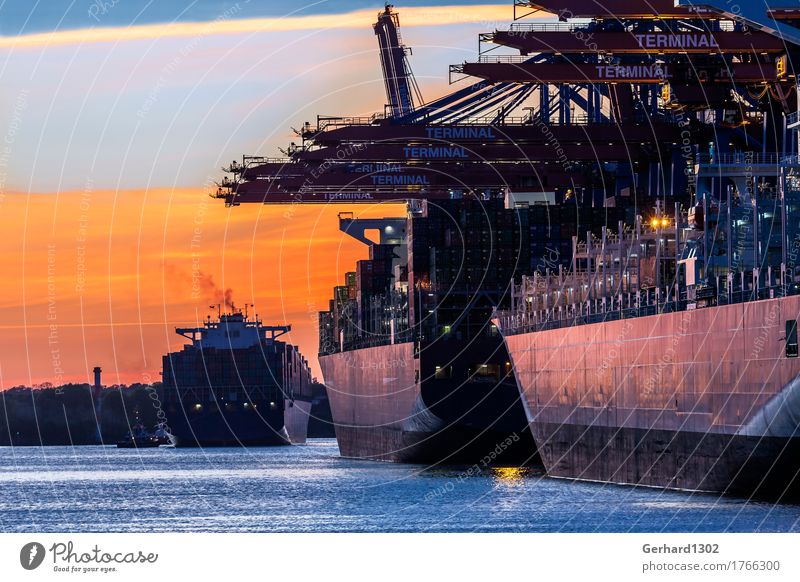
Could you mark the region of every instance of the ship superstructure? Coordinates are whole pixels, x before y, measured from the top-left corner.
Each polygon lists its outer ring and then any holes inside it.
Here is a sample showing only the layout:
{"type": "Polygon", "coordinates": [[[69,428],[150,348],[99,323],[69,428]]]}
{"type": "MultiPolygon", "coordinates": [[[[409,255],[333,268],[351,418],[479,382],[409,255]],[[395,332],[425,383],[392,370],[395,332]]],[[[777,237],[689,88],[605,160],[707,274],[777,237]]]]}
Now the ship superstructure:
{"type": "Polygon", "coordinates": [[[290,326],[266,326],[257,318],[249,319],[246,313],[232,308],[231,313],[221,314],[215,322],[210,317],[198,328],[176,328],[176,333],[191,341],[180,350],[163,357],[163,397],[168,427],[178,446],[237,446],[305,443],[311,396],[311,378],[308,363],[295,346],[278,339],[291,330],[290,326]]]}

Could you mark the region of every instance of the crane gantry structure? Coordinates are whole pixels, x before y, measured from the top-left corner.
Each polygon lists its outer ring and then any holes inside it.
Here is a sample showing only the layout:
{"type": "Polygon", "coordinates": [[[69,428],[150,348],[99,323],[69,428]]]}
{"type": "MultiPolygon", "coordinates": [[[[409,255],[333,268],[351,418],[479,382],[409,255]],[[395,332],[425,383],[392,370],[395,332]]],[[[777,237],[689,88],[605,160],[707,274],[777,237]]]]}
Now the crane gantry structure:
{"type": "MultiPolygon", "coordinates": [[[[792,64],[800,39],[797,9],[785,8],[739,15],[729,13],[724,2],[675,6],[672,0],[516,0],[513,8],[521,17],[506,29],[480,34],[478,59],[450,66],[451,81],[465,85],[431,102],[423,102],[407,61],[409,50],[401,43],[398,14],[388,4],[375,23],[388,102],[384,112],[368,117],[319,117],[299,130],[300,144],[292,144],[284,158],[246,156],[224,169],[228,173],[214,195],[230,206],[245,203],[310,203],[430,200],[466,197],[486,198],[531,192],[536,199],[559,205],[566,200],[593,206],[613,205],[627,197],[644,207],[665,196],[688,201],[697,192],[697,167],[701,159],[722,159],[729,153],[749,152],[776,160],[798,153],[788,131],[797,118],[797,79],[792,64]]],[[[725,187],[722,180],[706,180],[704,187],[718,190],[725,187]]]]}

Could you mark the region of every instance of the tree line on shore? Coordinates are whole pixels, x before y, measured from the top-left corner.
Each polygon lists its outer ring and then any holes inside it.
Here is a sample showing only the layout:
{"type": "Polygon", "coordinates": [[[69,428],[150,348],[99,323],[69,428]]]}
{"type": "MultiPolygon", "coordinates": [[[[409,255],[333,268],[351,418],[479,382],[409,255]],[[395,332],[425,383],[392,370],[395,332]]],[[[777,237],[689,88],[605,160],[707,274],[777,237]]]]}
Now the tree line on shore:
{"type": "MultiPolygon", "coordinates": [[[[117,385],[102,388],[99,395],[99,406],[95,406],[95,393],[92,385],[84,383],[56,386],[41,384],[33,387],[17,386],[0,392],[0,446],[81,445],[99,444],[97,422],[99,416],[100,432],[104,444],[113,444],[125,437],[133,426],[140,422],[147,430],[158,426],[160,400],[154,397],[161,393],[162,383],[117,385]]],[[[324,386],[315,383],[313,404],[309,426],[309,437],[334,437],[334,432],[330,409],[324,386]]]]}
{"type": "MultiPolygon", "coordinates": [[[[44,384],[32,387],[18,386],[0,392],[0,446],[53,445],[75,445],[98,444],[97,415],[94,399],[94,388],[88,384],[69,384],[58,386],[44,384]]],[[[127,435],[131,427],[138,422],[150,429],[158,423],[158,404],[150,395],[160,391],[161,383],[147,384],[136,383],[131,385],[118,385],[102,388],[99,395],[99,421],[103,441],[107,444],[114,443],[127,435]]]]}

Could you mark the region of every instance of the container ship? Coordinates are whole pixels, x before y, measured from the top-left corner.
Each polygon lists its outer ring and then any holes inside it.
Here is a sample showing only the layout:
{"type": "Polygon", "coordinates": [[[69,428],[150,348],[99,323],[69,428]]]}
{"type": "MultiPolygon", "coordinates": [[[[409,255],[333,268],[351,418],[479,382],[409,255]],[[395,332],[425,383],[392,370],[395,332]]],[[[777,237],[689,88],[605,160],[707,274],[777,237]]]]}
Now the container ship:
{"type": "Polygon", "coordinates": [[[329,310],[320,313],[320,363],[327,388],[341,455],[366,459],[425,463],[477,461],[502,444],[499,462],[518,465],[537,461],[533,444],[502,340],[489,320],[493,304],[503,300],[508,282],[518,268],[521,226],[513,213],[505,212],[502,200],[487,200],[483,205],[467,200],[420,206],[402,218],[358,219],[349,214],[340,215],[340,230],[369,245],[370,259],[357,262],[355,271],[346,274],[343,286],[335,287],[329,310]],[[497,277],[481,279],[487,261],[493,263],[497,277]],[[488,233],[505,219],[504,234],[500,238],[488,233]],[[375,243],[366,237],[366,233],[377,228],[380,235],[375,243]],[[492,237],[500,248],[487,252],[492,237]],[[460,244],[464,233],[469,244],[460,244]]]}
{"type": "MultiPolygon", "coordinates": [[[[737,294],[748,292],[741,273],[758,269],[758,289],[774,286],[778,272],[785,295],[770,299],[789,306],[793,258],[775,262],[775,247],[793,257],[790,219],[779,218],[785,237],[759,221],[776,218],[781,167],[789,184],[797,156],[797,77],[793,67],[800,43],[798,7],[741,6],[734,14],[724,2],[642,1],[537,0],[513,2],[514,23],[479,35],[479,58],[449,66],[452,93],[425,102],[410,70],[396,12],[388,5],[374,24],[387,98],[385,110],[368,117],[320,117],[303,125],[281,159],[247,155],[229,165],[215,195],[229,205],[401,202],[408,212],[394,223],[374,224],[382,241],[370,242],[370,260],[361,262],[336,291],[329,310],[320,315],[320,355],[343,455],[393,460],[457,459],[454,443],[477,442],[473,434],[504,426],[488,440],[519,432],[510,407],[488,405],[515,400],[505,388],[513,381],[533,437],[527,457],[552,444],[535,425],[529,386],[531,370],[513,356],[529,333],[579,333],[585,328],[598,333],[621,324],[604,319],[563,330],[502,326],[504,343],[492,328],[490,306],[497,309],[497,321],[541,305],[530,285],[580,279],[588,261],[611,272],[593,309],[608,310],[638,293],[642,317],[663,315],[666,290],[688,260],[703,267],[690,290],[685,272],[675,313],[699,315],[721,272],[720,257],[729,256],[737,294]],[[626,280],[622,300],[612,294],[627,271],[615,271],[607,259],[587,258],[615,237],[637,259],[638,279],[626,280]],[[760,208],[761,216],[736,218],[727,232],[734,247],[719,247],[719,212],[739,213],[747,204],[760,208]],[[651,237],[655,217],[661,232],[679,229],[680,242],[653,243],[653,257],[634,247],[651,237]],[[388,241],[386,228],[405,228],[404,236],[388,241]],[[493,378],[480,393],[481,372],[493,378]],[[743,259],[751,246],[757,248],[757,258],[743,259]],[[763,240],[743,233],[750,226],[763,240]],[[696,244],[697,232],[712,240],[696,244]]],[[[542,458],[551,475],[581,475],[587,459],[575,457],[562,472],[551,462],[542,458]]],[[[579,289],[550,287],[563,314],[579,289]]],[[[562,386],[559,405],[579,409],[583,401],[562,386]]],[[[722,419],[730,405],[712,399],[704,413],[722,419]]],[[[686,477],[678,486],[653,477],[651,484],[716,489],[686,477]]],[[[576,435],[557,433],[561,447],[576,442],[576,435]]],[[[630,482],[594,471],[586,478],[630,482]]],[[[654,337],[640,338],[643,344],[659,346],[654,337]]],[[[634,452],[633,440],[616,449],[634,452]]]]}
{"type": "Polygon", "coordinates": [[[348,213],[340,216],[340,230],[369,245],[370,259],[357,262],[355,271],[345,274],[344,285],[335,288],[328,310],[320,313],[320,363],[327,387],[341,454],[348,457],[420,463],[475,463],[487,458],[497,464],[539,464],[538,457],[528,427],[507,351],[491,316],[495,306],[509,304],[510,282],[539,265],[571,256],[571,251],[551,242],[555,230],[585,228],[594,223],[598,232],[614,209],[572,209],[559,216],[559,210],[519,203],[513,208],[505,197],[486,197],[482,199],[446,200],[413,208],[405,218],[357,219],[348,213]],[[365,236],[371,229],[381,233],[375,242],[365,236]]]}
{"type": "Polygon", "coordinates": [[[281,445],[305,442],[312,398],[312,380],[308,363],[295,346],[278,339],[291,330],[290,326],[264,326],[257,316],[251,320],[243,311],[232,308],[231,313],[221,314],[215,322],[210,317],[198,328],[177,328],[176,332],[192,342],[179,351],[163,356],[163,388],[162,401],[166,416],[167,429],[178,447],[245,446],[281,445]]]}
{"type": "MultiPolygon", "coordinates": [[[[800,182],[784,175],[800,170],[796,157],[781,168],[761,163],[755,192],[725,184],[721,198],[710,188],[690,211],[665,214],[656,209],[649,225],[640,220],[625,230],[580,242],[572,269],[558,275],[525,277],[515,291],[512,309],[495,318],[504,335],[533,434],[549,476],[684,489],[795,497],[800,491],[800,365],[797,328],[800,315],[800,266],[795,261],[800,242],[800,182]]],[[[714,163],[713,174],[723,168],[714,163]]],[[[717,164],[733,162],[724,157],[717,164]]]]}

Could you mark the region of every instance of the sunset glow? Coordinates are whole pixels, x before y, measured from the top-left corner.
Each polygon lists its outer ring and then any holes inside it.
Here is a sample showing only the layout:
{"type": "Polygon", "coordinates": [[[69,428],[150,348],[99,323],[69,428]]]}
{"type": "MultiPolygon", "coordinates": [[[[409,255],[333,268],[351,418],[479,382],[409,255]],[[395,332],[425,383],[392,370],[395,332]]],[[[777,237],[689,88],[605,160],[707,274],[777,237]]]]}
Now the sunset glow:
{"type": "MultiPolygon", "coordinates": [[[[0,361],[0,390],[17,385],[90,380],[92,367],[103,366],[105,384],[158,381],[162,354],[183,344],[174,327],[201,323],[228,294],[237,306],[251,304],[266,324],[292,324],[291,342],[298,343],[318,376],[316,311],[326,308],[332,289],[368,250],[338,231],[337,212],[350,211],[371,216],[402,215],[403,206],[246,206],[230,209],[207,196],[210,182],[221,177],[220,166],[244,154],[274,155],[296,137],[290,129],[319,114],[368,115],[380,110],[385,97],[372,26],[377,8],[315,14],[313,7],[283,16],[262,16],[267,6],[240,3],[195,21],[188,18],[121,25],[126,4],[104,6],[89,5],[89,14],[74,13],[65,25],[0,36],[0,56],[5,70],[0,117],[0,224],[3,234],[4,293],[0,295],[2,354],[0,361]]],[[[402,21],[408,41],[415,45],[417,70],[431,99],[447,90],[446,65],[459,59],[458,49],[476,34],[507,21],[512,9],[503,4],[404,6],[402,21]]]]}
{"type": "Polygon", "coordinates": [[[209,307],[224,301],[226,292],[239,307],[254,303],[253,311],[270,324],[293,324],[291,342],[299,344],[316,369],[317,344],[316,312],[326,306],[332,288],[359,258],[366,258],[366,248],[338,231],[337,213],[345,210],[372,216],[397,215],[404,210],[399,206],[355,207],[334,205],[291,207],[249,206],[227,209],[199,188],[183,190],[115,191],[81,191],[34,195],[8,194],[2,203],[0,226],[4,235],[4,277],[6,293],[0,301],[0,340],[5,348],[2,363],[2,389],[25,383],[88,381],[94,366],[103,366],[107,383],[158,381],[162,355],[169,349],[178,349],[185,341],[174,333],[175,326],[195,325],[217,309],[209,307]]]}
{"type": "MultiPolygon", "coordinates": [[[[305,16],[289,16],[278,18],[238,18],[243,12],[236,5],[219,14],[214,21],[200,23],[186,22],[118,27],[100,27],[23,35],[15,37],[0,37],[0,48],[15,48],[155,39],[171,37],[193,37],[215,35],[242,34],[260,32],[276,32],[348,28],[363,28],[371,24],[375,16],[375,10],[360,10],[340,14],[305,16]]],[[[469,22],[480,22],[490,24],[507,20],[509,15],[508,5],[480,5],[476,6],[452,6],[406,7],[403,11],[404,26],[438,26],[469,22]]]]}

